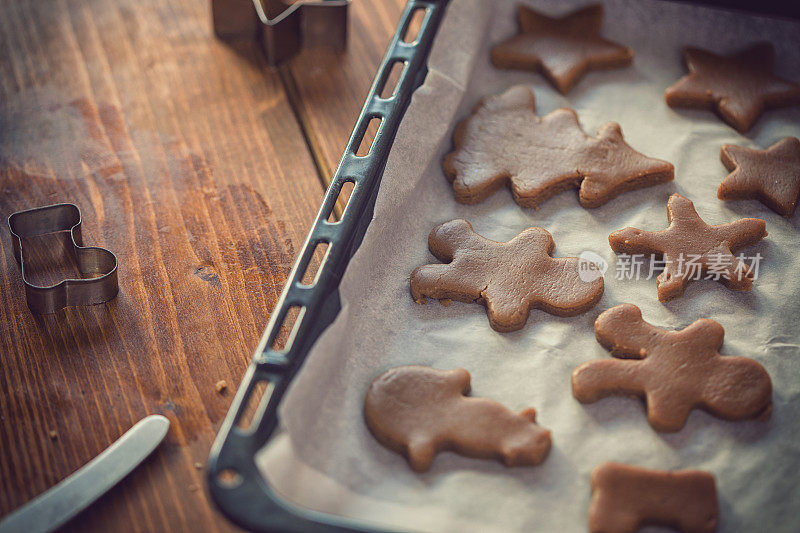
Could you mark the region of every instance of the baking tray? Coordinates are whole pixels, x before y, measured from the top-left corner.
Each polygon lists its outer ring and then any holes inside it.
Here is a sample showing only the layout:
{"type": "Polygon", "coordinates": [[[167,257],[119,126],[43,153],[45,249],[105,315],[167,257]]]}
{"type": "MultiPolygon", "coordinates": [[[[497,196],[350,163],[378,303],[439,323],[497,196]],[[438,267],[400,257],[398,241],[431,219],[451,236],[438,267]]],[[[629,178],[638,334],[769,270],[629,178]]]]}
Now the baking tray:
{"type": "MultiPolygon", "coordinates": [[[[278,407],[287,389],[319,335],[333,322],[340,309],[338,289],[339,281],[351,257],[358,247],[371,220],[375,200],[385,164],[396,132],[414,90],[421,85],[427,72],[426,60],[448,0],[409,0],[383,59],[317,217],[281,295],[264,334],[211,450],[208,472],[208,486],[213,499],[226,516],[242,527],[259,531],[375,531],[375,528],[338,517],[301,508],[282,499],[257,468],[254,457],[278,429],[278,407]],[[319,243],[328,243],[328,249],[312,287],[301,285],[301,281],[319,243]],[[293,306],[301,309],[284,349],[279,351],[272,348],[287,315],[293,306]],[[407,63],[393,97],[385,100],[379,97],[394,63],[399,61],[407,63]],[[340,222],[327,222],[343,186],[348,181],[355,185],[340,222]],[[372,118],[381,118],[381,124],[369,154],[363,158],[355,155],[372,118]],[[403,37],[416,10],[424,10],[425,16],[415,43],[403,43],[403,37]],[[249,430],[237,427],[251,402],[251,396],[256,398],[258,406],[249,430]],[[265,385],[267,391],[259,401],[260,388],[265,385]]],[[[769,1],[757,8],[761,13],[797,17],[796,8],[769,1]]],[[[738,3],[718,1],[699,2],[719,7],[755,8],[738,3]]]]}
{"type": "Polygon", "coordinates": [[[299,508],[283,500],[267,482],[256,467],[254,455],[270,438],[278,426],[277,406],[319,335],[334,320],[340,309],[338,290],[339,281],[350,259],[360,243],[371,219],[378,187],[395,134],[414,91],[424,82],[428,55],[448,0],[409,0],[401,16],[397,29],[379,66],[377,73],[314,223],[291,272],[251,363],[247,369],[211,450],[207,473],[208,487],[213,500],[227,517],[244,528],[257,531],[309,532],[318,531],[375,531],[375,527],[366,527],[338,517],[299,508]],[[327,243],[327,251],[319,267],[315,282],[310,286],[300,283],[319,243],[327,243]],[[277,350],[273,346],[290,309],[300,307],[299,312],[283,349],[277,350]],[[328,222],[343,185],[352,182],[354,187],[340,220],[328,222]],[[376,118],[381,120],[368,155],[360,157],[356,153],[371,121],[376,118]],[[405,63],[392,96],[385,99],[380,97],[394,64],[405,63]],[[252,398],[265,390],[247,430],[238,426],[252,398]],[[414,42],[405,42],[404,38],[415,15],[420,11],[424,14],[414,42]]]}

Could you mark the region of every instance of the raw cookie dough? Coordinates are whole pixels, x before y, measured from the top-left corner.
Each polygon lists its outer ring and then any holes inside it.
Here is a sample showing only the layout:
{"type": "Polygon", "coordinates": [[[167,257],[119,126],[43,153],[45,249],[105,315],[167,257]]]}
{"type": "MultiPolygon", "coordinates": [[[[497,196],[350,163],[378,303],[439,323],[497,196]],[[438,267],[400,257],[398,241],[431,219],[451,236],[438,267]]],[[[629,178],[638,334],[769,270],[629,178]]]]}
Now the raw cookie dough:
{"type": "Polygon", "coordinates": [[[632,62],[633,53],[631,49],[600,37],[603,15],[603,5],[592,5],[584,7],[558,18],[549,17],[521,4],[518,8],[519,33],[510,39],[493,47],[491,54],[492,63],[499,68],[540,71],[559,92],[566,94],[588,70],[610,69],[627,66],[632,62]]]}
{"type": "Polygon", "coordinates": [[[774,211],[786,217],[792,217],[800,194],[800,140],[794,137],[786,137],[765,150],[754,150],[749,148],[727,144],[722,146],[720,157],[724,165],[731,173],[723,180],[718,189],[718,198],[724,200],[757,199],[774,211]]]}
{"type": "Polygon", "coordinates": [[[705,50],[689,47],[684,50],[684,57],[689,73],[665,91],[665,100],[669,106],[713,110],[727,123],[742,133],[750,129],[765,109],[774,108],[800,104],[800,85],[774,75],[775,52],[771,43],[761,41],[729,56],[721,56],[705,50]]]}
{"type": "Polygon", "coordinates": [[[551,433],[536,424],[536,411],[531,408],[516,414],[492,399],[466,397],[470,392],[470,375],[464,368],[445,371],[423,366],[405,366],[391,369],[374,380],[366,395],[364,413],[367,426],[378,441],[388,448],[405,456],[414,472],[428,471],[436,454],[441,451],[450,450],[469,457],[498,459],[507,466],[538,465],[545,459],[551,447],[551,433]]]}
{"type": "Polygon", "coordinates": [[[473,110],[472,115],[458,124],[453,135],[454,151],[444,156],[443,167],[446,177],[452,182],[456,200],[466,204],[478,203],[508,183],[516,202],[522,207],[534,207],[554,194],[568,189],[579,188],[579,199],[582,206],[588,208],[598,207],[626,191],[655,185],[674,179],[673,164],[645,156],[635,151],[624,141],[618,123],[607,123],[600,128],[597,137],[588,137],[580,127],[576,113],[570,109],[558,109],[543,117],[536,115],[534,94],[528,87],[515,86],[501,94],[484,99],[473,110]]]}
{"type": "Polygon", "coordinates": [[[589,281],[584,281],[579,273],[579,258],[551,258],[555,244],[550,234],[542,228],[528,228],[508,242],[495,242],[478,235],[466,220],[452,220],[432,229],[428,240],[429,248],[435,257],[447,264],[430,264],[415,268],[410,277],[411,294],[416,302],[423,303],[429,298],[485,303],[491,327],[500,332],[514,331],[522,328],[527,321],[530,309],[540,309],[557,316],[573,316],[584,312],[593,307],[602,296],[604,285],[602,274],[589,281]]]}
{"type": "Polygon", "coordinates": [[[652,232],[630,227],[612,233],[609,237],[609,243],[616,254],[650,254],[661,255],[664,263],[664,270],[657,278],[658,299],[663,302],[682,296],[689,281],[709,272],[730,289],[744,291],[751,290],[754,274],[752,270],[744,261],[732,255],[741,249],[756,243],[767,235],[765,220],[752,218],[740,219],[727,224],[709,225],[700,218],[690,200],[674,193],[668,200],[667,208],[669,227],[663,230],[652,232]]]}
{"type": "Polygon", "coordinates": [[[573,394],[581,403],[591,403],[610,395],[634,395],[643,397],[647,406],[648,420],[654,429],[665,432],[675,432],[683,428],[691,410],[697,406],[718,417],[729,420],[762,419],[770,415],[772,403],[772,386],[770,377],[762,365],[750,358],[735,356],[722,356],[719,352],[725,334],[721,324],[709,319],[699,319],[680,331],[665,330],[645,322],[638,307],[631,304],[623,304],[603,312],[594,323],[597,340],[617,359],[600,359],[587,362],[575,369],[572,375],[573,394]]]}
{"type": "Polygon", "coordinates": [[[718,504],[714,477],[710,473],[697,470],[668,471],[652,470],[630,465],[608,462],[596,467],[591,476],[592,495],[589,514],[589,529],[591,533],[635,533],[647,525],[659,525],[673,527],[684,533],[710,533],[716,530],[718,519],[718,504]]]}

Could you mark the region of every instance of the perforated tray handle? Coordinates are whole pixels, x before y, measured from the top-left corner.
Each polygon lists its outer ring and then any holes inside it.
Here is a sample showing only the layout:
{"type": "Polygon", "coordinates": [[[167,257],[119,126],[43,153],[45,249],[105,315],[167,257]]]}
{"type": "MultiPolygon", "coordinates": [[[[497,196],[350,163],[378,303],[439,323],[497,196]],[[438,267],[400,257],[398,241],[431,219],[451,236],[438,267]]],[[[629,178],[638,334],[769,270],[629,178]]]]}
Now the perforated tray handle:
{"type": "Polygon", "coordinates": [[[255,455],[266,443],[278,426],[277,410],[285,392],[319,335],[334,319],[340,309],[338,289],[340,279],[352,255],[360,244],[371,218],[379,183],[396,133],[414,90],[421,85],[427,73],[427,58],[448,0],[409,0],[380,66],[315,221],[280,297],[252,361],[245,374],[211,450],[207,475],[209,490],[214,501],[226,516],[239,525],[252,530],[298,532],[335,531],[376,531],[376,529],[336,516],[304,509],[283,500],[261,475],[255,463],[255,455]],[[327,243],[327,252],[312,286],[302,285],[301,281],[318,243],[327,243]],[[291,307],[299,307],[300,311],[284,348],[280,351],[272,348],[291,307]],[[335,205],[343,184],[353,181],[354,187],[341,220],[332,222],[327,220],[335,205]],[[362,157],[355,155],[373,117],[382,120],[369,153],[362,157]],[[247,430],[237,425],[262,382],[267,387],[247,430]],[[380,95],[396,62],[406,63],[392,95],[384,99],[380,95]],[[416,12],[421,10],[425,13],[415,40],[407,43],[404,38],[416,12]]]}

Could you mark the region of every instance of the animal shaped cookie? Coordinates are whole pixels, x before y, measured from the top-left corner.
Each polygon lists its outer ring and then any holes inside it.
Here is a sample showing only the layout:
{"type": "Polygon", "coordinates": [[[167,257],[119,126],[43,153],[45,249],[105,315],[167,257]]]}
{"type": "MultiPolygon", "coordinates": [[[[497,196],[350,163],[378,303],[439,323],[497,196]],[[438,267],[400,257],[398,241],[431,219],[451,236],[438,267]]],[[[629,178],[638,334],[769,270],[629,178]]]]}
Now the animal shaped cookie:
{"type": "Polygon", "coordinates": [[[500,68],[540,71],[559,92],[566,94],[587,71],[623,67],[631,64],[633,53],[631,49],[603,38],[600,34],[603,16],[603,5],[592,5],[581,8],[562,17],[549,17],[521,4],[517,12],[519,33],[508,40],[493,47],[491,54],[492,63],[500,68]]]}
{"type": "Polygon", "coordinates": [[[540,227],[528,228],[508,242],[495,242],[478,235],[466,220],[453,220],[434,227],[429,236],[428,243],[431,253],[446,264],[430,264],[415,268],[410,277],[411,294],[416,302],[423,303],[429,298],[481,303],[485,305],[491,327],[500,333],[521,329],[527,321],[530,309],[540,309],[557,316],[570,316],[582,313],[594,306],[602,296],[604,285],[602,275],[585,282],[579,274],[579,258],[551,258],[555,244],[550,234],[540,227]]]}
{"type": "Polygon", "coordinates": [[[365,399],[364,413],[367,426],[378,441],[388,448],[405,456],[413,470],[419,472],[428,471],[437,452],[448,450],[473,458],[492,458],[500,460],[507,466],[538,465],[545,459],[551,447],[551,433],[536,424],[536,411],[531,408],[515,414],[495,400],[467,397],[470,392],[470,375],[465,369],[439,370],[423,366],[404,366],[391,369],[376,378],[370,386],[365,399]]]}
{"type": "Polygon", "coordinates": [[[483,200],[505,185],[509,185],[516,203],[524,207],[535,207],[555,193],[578,187],[581,206],[588,208],[598,207],[624,192],[673,180],[674,170],[673,164],[645,156],[631,148],[623,139],[620,127],[617,123],[607,123],[601,127],[596,137],[588,137],[581,128],[575,110],[558,109],[543,117],[536,115],[534,94],[528,87],[516,86],[501,94],[484,99],[473,110],[472,115],[457,125],[453,136],[454,151],[446,155],[443,162],[444,173],[453,185],[456,201],[472,205],[483,200]]]}
{"type": "Polygon", "coordinates": [[[732,254],[759,241],[767,235],[765,220],[753,218],[740,219],[730,223],[719,225],[709,225],[700,218],[690,200],[674,193],[667,202],[668,228],[655,232],[628,227],[613,233],[609,236],[609,243],[616,254],[653,254],[662,256],[664,270],[657,278],[658,299],[663,302],[682,296],[686,287],[691,280],[706,276],[711,270],[714,277],[732,290],[749,291],[752,287],[754,273],[746,263],[732,254]]]}
{"type": "Polygon", "coordinates": [[[684,533],[710,533],[716,530],[718,519],[718,502],[714,477],[710,473],[697,470],[666,471],[649,469],[617,463],[607,462],[595,468],[591,476],[592,495],[589,514],[589,529],[591,533],[634,533],[646,525],[656,525],[673,527],[684,533]]]}
{"type": "Polygon", "coordinates": [[[750,129],[762,113],[767,109],[800,104],[800,85],[774,75],[775,53],[771,43],[761,41],[729,56],[718,55],[705,50],[689,47],[684,50],[684,57],[689,73],[665,91],[665,100],[669,106],[713,110],[726,122],[740,132],[744,133],[750,129]]]}
{"type": "Polygon", "coordinates": [[[731,172],[722,182],[718,189],[718,198],[724,200],[757,199],[774,211],[786,217],[792,217],[800,195],[800,140],[794,137],[786,137],[765,150],[757,150],[729,144],[723,145],[721,149],[721,159],[726,168],[731,172]]]}
{"type": "Polygon", "coordinates": [[[649,422],[654,429],[665,432],[679,431],[684,425],[691,410],[698,407],[728,421],[769,417],[772,404],[772,386],[770,376],[759,363],[746,357],[722,356],[718,351],[723,342],[724,330],[718,322],[701,318],[680,331],[668,331],[645,322],[638,307],[631,304],[623,304],[603,312],[595,322],[596,339],[617,359],[602,359],[586,362],[572,372],[572,393],[581,403],[591,403],[610,395],[636,395],[645,398],[649,422]]]}

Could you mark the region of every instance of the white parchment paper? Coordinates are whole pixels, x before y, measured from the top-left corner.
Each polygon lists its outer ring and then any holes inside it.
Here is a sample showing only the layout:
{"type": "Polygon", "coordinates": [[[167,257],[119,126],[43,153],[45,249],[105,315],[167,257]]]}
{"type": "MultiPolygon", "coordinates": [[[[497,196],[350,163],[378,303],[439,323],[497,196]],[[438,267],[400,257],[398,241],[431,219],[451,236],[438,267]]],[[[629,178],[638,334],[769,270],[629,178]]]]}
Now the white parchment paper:
{"type": "MultiPolygon", "coordinates": [[[[662,469],[700,468],[716,475],[720,503],[721,531],[794,532],[800,528],[800,368],[798,215],[788,221],[754,201],[726,203],[716,200],[716,188],[727,172],[718,159],[721,144],[728,143],[764,148],[789,135],[800,136],[800,108],[767,112],[747,136],[740,135],[709,112],[674,110],[664,105],[663,90],[685,73],[680,49],[689,44],[728,54],[755,40],[769,39],[776,45],[778,74],[796,79],[800,70],[800,24],[675,3],[615,0],[606,2],[605,36],[635,48],[634,64],[628,68],[588,74],[567,97],[559,95],[538,74],[498,70],[489,65],[489,47],[515,33],[514,1],[452,0],[432,52],[427,80],[414,96],[394,144],[379,193],[373,222],[341,282],[342,310],[333,325],[320,337],[287,397],[282,410],[283,433],[258,454],[259,465],[279,491],[299,504],[404,530],[447,531],[586,531],[592,468],[609,460],[662,469]],[[605,121],[620,122],[626,142],[640,152],[676,165],[675,182],[628,193],[595,210],[581,209],[575,191],[560,193],[536,210],[519,208],[505,189],[475,207],[457,204],[441,169],[441,157],[451,149],[452,128],[480,98],[521,82],[534,88],[539,115],[567,106],[577,111],[584,130],[593,135],[605,121]],[[683,430],[675,434],[657,434],[647,423],[641,400],[615,397],[586,406],[572,398],[569,373],[583,361],[610,356],[594,339],[593,323],[599,312],[626,301],[640,306],[646,320],[661,327],[680,328],[703,316],[719,321],[727,331],[722,353],[750,356],[764,365],[772,377],[774,409],[769,422],[727,422],[695,410],[683,430]],[[564,319],[533,310],[525,329],[505,335],[491,330],[483,307],[471,303],[415,305],[409,294],[409,275],[416,266],[437,261],[427,251],[427,234],[437,224],[455,218],[469,219],[478,233],[495,240],[507,240],[529,226],[544,226],[556,239],[556,256],[576,256],[586,249],[596,252],[609,263],[603,300],[586,315],[564,319]],[[493,398],[515,410],[536,407],[541,425],[553,431],[553,450],[542,466],[509,468],[493,462],[440,453],[428,474],[413,474],[402,457],[381,447],[368,432],[362,417],[363,397],[371,380],[390,367],[420,363],[443,369],[464,367],[472,374],[473,395],[493,398]],[[713,281],[693,282],[682,298],[663,305],[657,301],[655,279],[616,280],[615,257],[607,242],[608,233],[629,225],[649,230],[666,228],[666,200],[673,191],[689,197],[707,223],[722,223],[746,216],[765,218],[770,236],[747,252],[764,256],[752,293],[736,293],[713,281]]],[[[578,6],[553,0],[531,3],[548,14],[562,14],[578,6]]]]}

